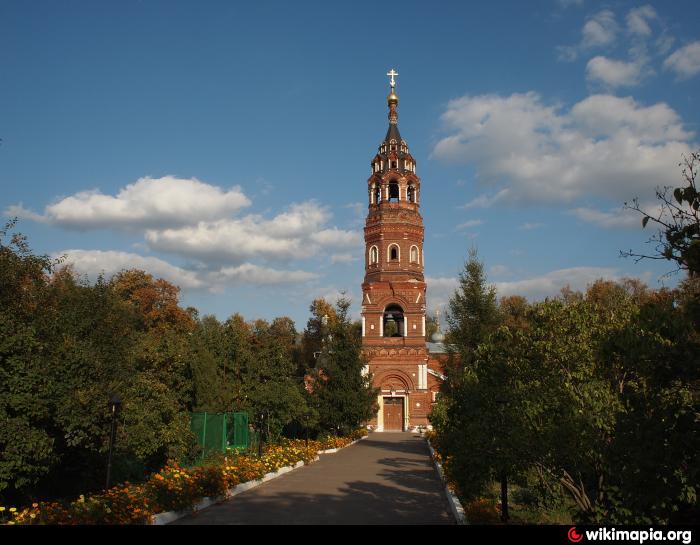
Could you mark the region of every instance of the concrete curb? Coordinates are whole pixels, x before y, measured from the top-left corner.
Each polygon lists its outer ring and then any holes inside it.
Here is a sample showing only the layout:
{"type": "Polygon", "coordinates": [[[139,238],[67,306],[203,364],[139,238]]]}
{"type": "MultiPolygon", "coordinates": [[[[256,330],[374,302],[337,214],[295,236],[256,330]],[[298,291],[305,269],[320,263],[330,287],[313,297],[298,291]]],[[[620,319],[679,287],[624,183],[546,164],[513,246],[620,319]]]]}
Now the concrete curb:
{"type": "Polygon", "coordinates": [[[268,473],[260,479],[242,483],[228,490],[226,496],[218,498],[210,498],[206,497],[196,503],[192,510],[176,511],[168,511],[154,515],[151,525],[165,525],[196,512],[207,508],[214,504],[232,497],[263,484],[263,483],[285,474],[304,465],[304,461],[299,461],[293,466],[286,466],[279,469],[277,471],[268,473]]]}
{"type": "MultiPolygon", "coordinates": [[[[286,466],[265,475],[259,480],[248,481],[240,484],[233,488],[228,490],[226,496],[219,498],[212,498],[206,497],[196,503],[192,510],[176,511],[168,511],[154,515],[152,519],[151,525],[166,525],[174,521],[206,508],[221,501],[224,501],[241,493],[254,488],[268,481],[278,477],[305,465],[303,461],[299,461],[293,466],[286,466]]],[[[340,449],[345,448],[354,444],[361,440],[366,439],[366,435],[354,441],[343,447],[318,451],[318,454],[326,454],[338,452],[340,449]]],[[[317,455],[313,461],[317,461],[321,458],[317,455]]]]}
{"type": "Polygon", "coordinates": [[[364,436],[344,446],[339,448],[335,448],[318,451],[318,454],[328,454],[335,453],[344,448],[346,448],[358,442],[367,438],[369,436],[364,436]]]}
{"type": "Polygon", "coordinates": [[[457,524],[462,525],[468,524],[464,510],[458,498],[450,488],[447,483],[442,466],[437,460],[435,456],[435,452],[429,440],[425,439],[429,448],[430,454],[436,469],[444,485],[446,496],[452,512],[457,524]]]}

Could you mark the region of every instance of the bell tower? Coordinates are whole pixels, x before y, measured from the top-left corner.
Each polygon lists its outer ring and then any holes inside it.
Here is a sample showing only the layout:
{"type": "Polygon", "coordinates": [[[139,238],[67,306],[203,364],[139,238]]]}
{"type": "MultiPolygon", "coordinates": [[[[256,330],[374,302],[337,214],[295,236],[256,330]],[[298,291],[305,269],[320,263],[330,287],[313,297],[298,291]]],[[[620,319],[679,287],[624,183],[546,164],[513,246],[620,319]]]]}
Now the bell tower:
{"type": "Polygon", "coordinates": [[[416,173],[416,163],[398,129],[398,96],[395,90],[397,72],[392,69],[387,75],[391,77],[389,94],[387,98],[389,125],[386,135],[371,163],[371,174],[368,180],[368,212],[364,231],[365,239],[365,275],[362,287],[362,346],[374,378],[374,385],[381,390],[378,401],[379,408],[374,425],[380,431],[400,431],[426,424],[430,404],[427,374],[428,357],[425,336],[425,301],[426,289],[423,252],[424,228],[420,210],[421,182],[416,173]]]}

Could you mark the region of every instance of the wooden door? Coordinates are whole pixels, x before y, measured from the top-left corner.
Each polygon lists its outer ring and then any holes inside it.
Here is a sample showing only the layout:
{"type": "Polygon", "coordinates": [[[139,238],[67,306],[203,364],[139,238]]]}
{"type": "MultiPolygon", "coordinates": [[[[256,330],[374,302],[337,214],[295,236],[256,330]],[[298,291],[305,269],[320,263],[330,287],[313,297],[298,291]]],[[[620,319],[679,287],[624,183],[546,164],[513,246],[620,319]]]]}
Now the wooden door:
{"type": "Polygon", "coordinates": [[[404,415],[404,409],[403,398],[399,397],[385,397],[383,410],[384,426],[384,431],[403,431],[404,415]]]}

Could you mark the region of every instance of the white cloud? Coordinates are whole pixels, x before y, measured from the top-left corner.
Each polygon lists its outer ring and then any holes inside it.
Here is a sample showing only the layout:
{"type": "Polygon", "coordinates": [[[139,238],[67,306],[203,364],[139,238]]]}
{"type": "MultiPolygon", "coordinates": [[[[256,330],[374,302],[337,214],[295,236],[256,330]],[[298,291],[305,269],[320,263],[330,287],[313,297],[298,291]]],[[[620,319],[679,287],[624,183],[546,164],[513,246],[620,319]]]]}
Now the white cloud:
{"type": "Polygon", "coordinates": [[[235,267],[224,267],[217,271],[212,272],[209,276],[218,284],[233,285],[245,284],[250,285],[272,285],[304,282],[318,278],[318,274],[300,270],[280,270],[259,266],[249,263],[245,263],[235,267]]]}
{"type": "Polygon", "coordinates": [[[560,60],[571,62],[577,59],[579,55],[598,48],[608,46],[615,42],[619,29],[614,13],[611,10],[605,9],[589,17],[584,24],[581,31],[581,39],[576,45],[558,46],[556,48],[560,60]]]}
{"type": "Polygon", "coordinates": [[[347,247],[360,246],[362,242],[361,237],[359,232],[353,231],[342,230],[335,228],[325,229],[310,235],[310,239],[314,242],[326,247],[347,247]]]}
{"type": "Polygon", "coordinates": [[[351,253],[344,253],[340,254],[333,254],[331,257],[331,264],[344,264],[353,262],[359,260],[359,256],[351,253]]]}
{"type": "Polygon", "coordinates": [[[503,265],[495,265],[490,268],[490,270],[491,274],[496,275],[502,275],[508,272],[509,268],[503,265]]]}
{"type": "Polygon", "coordinates": [[[47,218],[40,214],[38,214],[26,208],[21,204],[16,205],[12,205],[4,210],[4,215],[11,218],[17,217],[18,218],[27,219],[38,222],[43,223],[47,223],[47,218]]]}
{"type": "Polygon", "coordinates": [[[609,87],[632,86],[638,85],[642,80],[645,73],[649,73],[645,70],[645,62],[639,59],[629,62],[611,59],[604,56],[596,56],[588,61],[586,68],[586,76],[589,81],[599,82],[609,87]]]}
{"type": "Polygon", "coordinates": [[[146,231],[146,239],[150,247],[159,251],[178,254],[208,262],[229,262],[238,263],[254,257],[285,261],[311,257],[323,248],[344,248],[360,246],[360,234],[354,231],[345,231],[334,228],[323,228],[331,216],[329,210],[313,200],[291,205],[288,210],[268,220],[258,215],[251,215],[238,219],[224,219],[212,222],[200,222],[196,225],[187,227],[146,231]]]}
{"type": "Polygon", "coordinates": [[[570,213],[585,222],[593,224],[603,228],[611,229],[618,228],[630,229],[633,228],[640,228],[641,222],[641,216],[637,213],[623,210],[622,208],[605,211],[584,207],[580,207],[570,210],[570,213]]]}
{"type": "MultiPolygon", "coordinates": [[[[555,270],[545,274],[519,280],[493,283],[499,297],[514,295],[521,295],[532,301],[542,300],[547,297],[553,297],[558,295],[563,287],[568,286],[574,290],[585,290],[587,286],[600,278],[611,280],[617,280],[621,277],[616,269],[603,267],[575,267],[555,270]]],[[[444,309],[457,288],[459,284],[457,278],[435,277],[425,277],[428,285],[427,298],[431,313],[436,308],[444,309]]]]}
{"type": "Polygon", "coordinates": [[[508,189],[502,189],[495,194],[491,196],[485,195],[481,195],[475,198],[464,205],[460,207],[466,209],[475,208],[488,208],[492,206],[498,202],[506,197],[509,191],[508,189]]]}
{"type": "MultiPolygon", "coordinates": [[[[638,212],[622,207],[615,208],[607,210],[601,210],[585,207],[580,207],[569,210],[569,213],[575,216],[582,221],[607,229],[634,229],[638,230],[642,228],[642,220],[644,216],[638,212]]],[[[649,214],[655,217],[661,217],[664,211],[659,203],[650,201],[640,205],[640,208],[649,214]]]]}
{"type": "Polygon", "coordinates": [[[347,299],[351,301],[350,312],[350,318],[353,320],[360,320],[361,316],[361,305],[362,297],[361,292],[357,291],[357,284],[353,284],[351,287],[341,288],[333,285],[327,286],[311,286],[295,294],[303,305],[307,306],[309,302],[318,299],[323,299],[331,305],[335,305],[342,299],[347,299]]]}
{"type": "Polygon", "coordinates": [[[629,11],[626,17],[627,29],[631,34],[644,37],[648,37],[653,33],[649,23],[658,17],[654,8],[650,5],[645,5],[640,7],[634,8],[629,11]]]}
{"type": "Polygon", "coordinates": [[[673,46],[675,42],[675,37],[664,32],[656,39],[655,44],[658,51],[661,55],[665,55],[670,51],[673,46]]]}
{"type": "Polygon", "coordinates": [[[56,253],[54,257],[66,256],[63,264],[70,264],[77,273],[87,276],[89,280],[93,281],[102,273],[108,278],[124,269],[142,269],[156,277],[162,278],[184,289],[205,287],[205,282],[199,277],[197,272],[186,270],[154,257],[143,256],[129,252],[70,249],[56,253]]]}
{"type": "Polygon", "coordinates": [[[587,267],[576,267],[552,271],[543,275],[516,281],[494,283],[499,297],[514,295],[520,295],[534,301],[558,295],[563,287],[568,286],[574,290],[584,290],[590,284],[600,278],[615,280],[619,278],[617,270],[613,268],[587,267]]]}
{"type": "MultiPolygon", "coordinates": [[[[592,95],[573,106],[570,116],[572,124],[586,137],[591,137],[597,140],[606,140],[619,134],[633,138],[635,142],[643,146],[662,145],[671,142],[684,142],[690,140],[694,134],[685,130],[682,121],[676,112],[665,103],[660,103],[650,106],[642,106],[631,97],[623,98],[607,95],[592,95]]],[[[673,161],[677,165],[680,155],[673,161]]],[[[672,177],[677,178],[675,170],[672,177]]]]}
{"type": "Polygon", "coordinates": [[[194,179],[181,179],[170,176],[159,178],[144,177],[120,190],[115,196],[106,195],[97,190],[83,191],[62,199],[46,207],[43,216],[32,213],[23,216],[68,228],[81,229],[112,228],[134,228],[155,227],[191,224],[201,220],[225,217],[249,205],[250,201],[237,186],[226,190],[194,179]]]}
{"type": "Polygon", "coordinates": [[[479,219],[472,219],[474,220],[469,220],[458,225],[457,225],[455,229],[458,230],[468,229],[469,228],[478,226],[484,224],[483,220],[479,219]]]}
{"type": "Polygon", "coordinates": [[[127,252],[72,249],[57,253],[54,257],[65,256],[64,264],[70,264],[75,271],[93,281],[101,274],[108,278],[123,270],[132,269],[142,269],[157,278],[162,278],[184,289],[206,289],[210,291],[220,291],[227,286],[248,285],[260,285],[298,284],[319,278],[318,274],[300,270],[280,270],[246,263],[233,267],[223,267],[217,270],[190,270],[175,266],[161,259],[127,252]]]}
{"type": "Polygon", "coordinates": [[[619,29],[613,11],[605,9],[599,12],[594,15],[587,20],[582,29],[582,35],[581,46],[585,49],[609,45],[615,41],[619,29]]]}
{"type": "Polygon", "coordinates": [[[453,295],[459,284],[456,275],[454,278],[444,277],[434,277],[426,276],[425,279],[427,286],[426,298],[427,302],[427,313],[433,315],[436,309],[440,309],[441,314],[443,315],[450,299],[453,295]]]}
{"type": "MultiPolygon", "coordinates": [[[[593,95],[577,103],[568,111],[559,106],[544,104],[538,93],[531,92],[504,97],[495,95],[466,96],[450,101],[442,119],[449,134],[437,142],[432,155],[446,161],[473,163],[477,169],[477,182],[483,186],[510,186],[498,191],[499,200],[512,202],[570,202],[582,196],[608,197],[622,203],[636,196],[643,198],[657,186],[672,185],[678,180],[677,165],[683,153],[689,154],[695,146],[690,140],[694,135],[686,130],[678,114],[665,103],[644,106],[630,97],[624,98],[608,95],[593,95]]],[[[488,205],[488,199],[477,198],[467,206],[488,205]]]]}
{"type": "Polygon", "coordinates": [[[700,41],[696,41],[685,46],[677,50],[668,57],[664,62],[664,68],[675,72],[680,79],[687,79],[700,73],[700,41]]]}

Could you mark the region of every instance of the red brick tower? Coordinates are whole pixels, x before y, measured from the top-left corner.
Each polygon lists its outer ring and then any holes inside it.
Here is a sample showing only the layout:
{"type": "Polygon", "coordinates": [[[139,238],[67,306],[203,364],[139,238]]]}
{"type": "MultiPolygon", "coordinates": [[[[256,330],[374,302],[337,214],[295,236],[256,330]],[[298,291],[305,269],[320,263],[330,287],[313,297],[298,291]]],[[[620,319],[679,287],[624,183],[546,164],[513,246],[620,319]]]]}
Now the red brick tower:
{"type": "Polygon", "coordinates": [[[367,356],[375,387],[380,388],[378,413],[370,424],[380,431],[400,431],[426,424],[432,399],[428,383],[428,357],[425,338],[425,302],[426,288],[423,258],[424,226],[419,210],[421,182],[416,173],[416,164],[399,132],[394,76],[398,74],[393,70],[387,75],[391,76],[391,91],[387,98],[389,110],[389,128],[377,154],[371,162],[371,175],[368,180],[368,212],[365,229],[365,275],[363,284],[362,317],[363,352],[367,356]]]}

